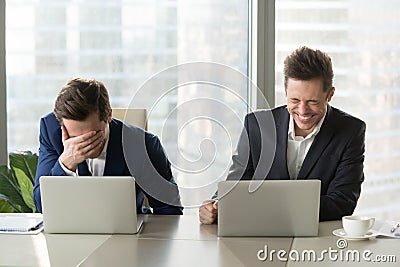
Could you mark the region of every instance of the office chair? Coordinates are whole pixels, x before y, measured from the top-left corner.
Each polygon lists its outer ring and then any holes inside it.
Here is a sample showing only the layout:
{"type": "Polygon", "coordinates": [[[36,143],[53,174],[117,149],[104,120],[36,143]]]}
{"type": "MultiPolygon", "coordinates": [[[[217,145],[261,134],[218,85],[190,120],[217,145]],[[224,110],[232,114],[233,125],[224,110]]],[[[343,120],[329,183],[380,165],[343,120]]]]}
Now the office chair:
{"type": "Polygon", "coordinates": [[[112,111],[112,116],[117,119],[125,121],[131,124],[139,127],[145,130],[147,130],[147,111],[146,109],[134,108],[126,108],[128,109],[120,108],[113,108],[112,111]]]}

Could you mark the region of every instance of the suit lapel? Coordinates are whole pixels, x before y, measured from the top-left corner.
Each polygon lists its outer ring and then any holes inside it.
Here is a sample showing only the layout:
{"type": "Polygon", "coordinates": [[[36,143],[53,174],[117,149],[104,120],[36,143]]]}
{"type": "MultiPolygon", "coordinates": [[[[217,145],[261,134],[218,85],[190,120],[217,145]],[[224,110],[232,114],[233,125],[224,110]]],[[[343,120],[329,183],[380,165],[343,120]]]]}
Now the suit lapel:
{"type": "Polygon", "coordinates": [[[122,145],[122,128],[118,126],[116,122],[112,120],[109,125],[110,130],[108,144],[105,164],[104,173],[105,176],[110,175],[117,173],[121,173],[122,175],[122,170],[119,169],[119,166],[122,166],[125,161],[123,156],[122,145]]]}
{"type": "MultiPolygon", "coordinates": [[[[277,144],[275,153],[274,166],[270,167],[273,168],[278,167],[279,172],[278,177],[281,177],[281,179],[285,179],[289,177],[287,165],[287,141],[288,137],[289,113],[285,107],[279,114],[279,118],[276,119],[277,135],[277,144]]],[[[277,179],[273,177],[269,178],[277,179]]]]}
{"type": "MultiPolygon", "coordinates": [[[[335,123],[334,115],[332,111],[330,106],[328,104],[327,114],[319,132],[316,136],[303,162],[302,166],[298,175],[298,179],[306,179],[303,177],[308,177],[311,170],[328,144],[329,144],[334,134],[334,121],[335,123]]],[[[320,178],[318,177],[309,177],[312,178],[320,178]]]]}

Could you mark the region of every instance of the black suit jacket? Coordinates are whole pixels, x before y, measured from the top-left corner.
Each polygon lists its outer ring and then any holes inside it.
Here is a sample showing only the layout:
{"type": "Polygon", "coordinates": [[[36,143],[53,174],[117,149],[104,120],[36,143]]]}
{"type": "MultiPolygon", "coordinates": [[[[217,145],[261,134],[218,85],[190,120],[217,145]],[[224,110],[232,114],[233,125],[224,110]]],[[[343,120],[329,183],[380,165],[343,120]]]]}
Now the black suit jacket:
{"type": "MultiPolygon", "coordinates": [[[[180,197],[178,188],[173,178],[169,161],[159,140],[156,136],[137,127],[123,122],[113,118],[109,125],[110,132],[108,142],[107,152],[104,172],[103,176],[131,176],[135,177],[136,183],[136,201],[138,213],[152,213],[144,204],[144,196],[146,195],[155,214],[182,214],[182,208],[180,204],[180,197]],[[163,200],[167,200],[168,204],[160,200],[161,196],[163,200]]],[[[63,176],[65,174],[58,160],[64,149],[62,141],[61,131],[61,127],[53,112],[40,119],[40,138],[39,157],[33,194],[36,207],[38,212],[42,212],[40,185],[40,176],[63,176]]],[[[78,173],[82,176],[90,174],[86,161],[78,164],[78,173]]]]}
{"type": "MultiPolygon", "coordinates": [[[[361,184],[364,179],[363,167],[365,146],[365,134],[366,126],[364,122],[346,113],[328,105],[326,117],[305,158],[297,179],[321,179],[320,221],[341,219],[342,216],[352,214],[356,206],[361,190],[361,184]]],[[[233,157],[233,162],[227,180],[248,179],[289,179],[287,164],[287,147],[289,115],[285,105],[271,110],[263,110],[247,114],[243,131],[239,141],[237,153],[233,157]]]]}

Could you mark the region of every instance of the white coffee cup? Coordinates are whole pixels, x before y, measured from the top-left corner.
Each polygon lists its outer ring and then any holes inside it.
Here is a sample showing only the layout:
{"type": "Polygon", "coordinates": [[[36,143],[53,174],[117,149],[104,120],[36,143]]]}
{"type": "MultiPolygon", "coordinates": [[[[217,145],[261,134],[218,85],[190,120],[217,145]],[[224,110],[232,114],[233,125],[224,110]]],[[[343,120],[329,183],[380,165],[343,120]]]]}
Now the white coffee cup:
{"type": "Polygon", "coordinates": [[[342,218],[342,222],[344,230],[349,237],[362,237],[366,235],[368,231],[372,228],[375,222],[375,218],[373,218],[365,216],[345,216],[342,218]]]}

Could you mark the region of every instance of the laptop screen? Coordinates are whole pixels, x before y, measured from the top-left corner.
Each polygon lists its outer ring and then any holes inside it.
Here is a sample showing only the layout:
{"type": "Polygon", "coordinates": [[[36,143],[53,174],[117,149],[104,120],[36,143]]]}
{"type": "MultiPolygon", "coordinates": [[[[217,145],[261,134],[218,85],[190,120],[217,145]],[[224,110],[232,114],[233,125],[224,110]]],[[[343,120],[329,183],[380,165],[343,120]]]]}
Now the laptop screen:
{"type": "Polygon", "coordinates": [[[318,234],[320,191],[320,180],[268,180],[264,181],[256,181],[257,186],[250,184],[255,181],[225,181],[219,183],[218,196],[219,196],[218,209],[218,234],[221,236],[315,236],[318,234]]]}

